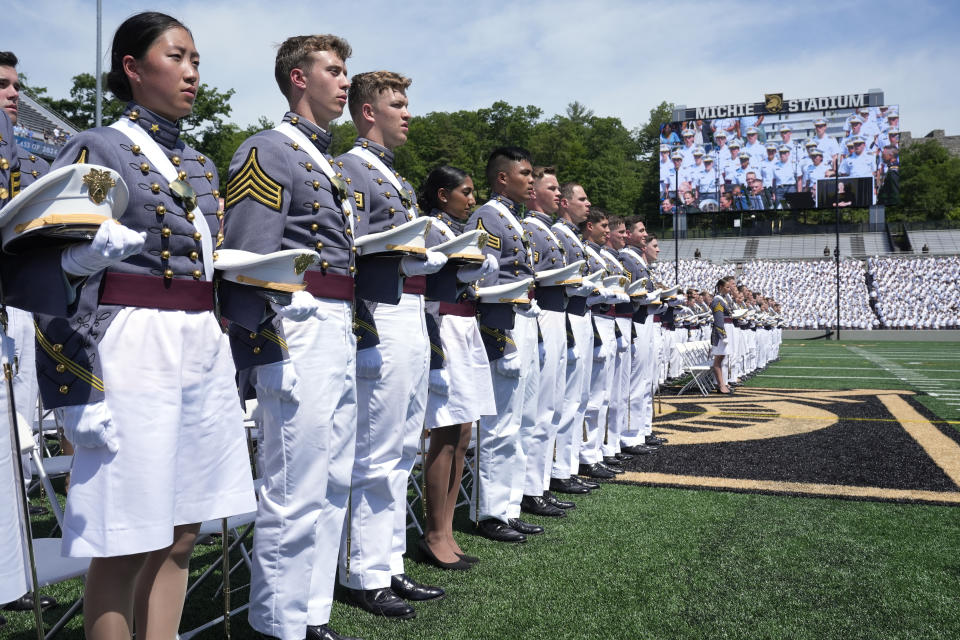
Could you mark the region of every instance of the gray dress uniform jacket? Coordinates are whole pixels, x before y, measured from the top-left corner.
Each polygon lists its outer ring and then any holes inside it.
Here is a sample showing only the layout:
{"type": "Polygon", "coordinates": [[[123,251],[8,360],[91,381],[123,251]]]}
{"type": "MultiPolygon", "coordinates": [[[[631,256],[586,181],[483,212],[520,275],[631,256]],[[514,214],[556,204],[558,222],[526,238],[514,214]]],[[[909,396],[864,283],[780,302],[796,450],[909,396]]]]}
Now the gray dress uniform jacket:
{"type": "MultiPolygon", "coordinates": [[[[309,291],[318,297],[352,300],[356,259],[352,230],[340,203],[351,198],[345,180],[332,181],[299,144],[283,133],[272,129],[257,133],[242,143],[232,158],[226,192],[223,248],[240,249],[262,254],[289,249],[313,249],[320,255],[320,263],[308,267],[305,277],[309,291]]],[[[221,281],[219,287],[223,315],[230,320],[231,346],[238,370],[287,358],[282,326],[267,301],[244,286],[221,281]]],[[[312,142],[331,166],[335,163],[327,152],[332,139],[330,134],[293,112],[287,112],[282,120],[296,128],[312,142]]]]}
{"type": "MultiPolygon", "coordinates": [[[[73,137],[61,151],[52,168],[78,163],[90,163],[111,167],[121,175],[129,190],[129,203],[119,222],[135,231],[147,233],[142,252],[89,277],[77,300],[75,311],[68,318],[56,318],[46,315],[37,316],[37,373],[43,403],[47,408],[96,402],[103,399],[103,378],[96,347],[122,305],[100,303],[101,289],[110,274],[150,276],[158,285],[157,303],[164,304],[161,298],[179,296],[188,284],[181,287],[178,283],[195,283],[204,277],[202,235],[195,227],[185,201],[172,192],[161,172],[149,163],[140,148],[121,132],[110,126],[84,131],[73,137]]],[[[196,194],[197,204],[212,234],[217,236],[223,214],[219,208],[219,183],[215,164],[181,140],[179,126],[132,102],[127,105],[122,117],[140,126],[151,136],[196,194]]]]}
{"type": "MultiPolygon", "coordinates": [[[[466,223],[467,229],[481,229],[488,233],[488,242],[482,251],[487,255],[492,255],[498,260],[499,270],[482,278],[476,285],[482,287],[518,281],[533,276],[532,258],[527,238],[520,222],[521,214],[518,205],[505,196],[494,193],[491,199],[505,206],[521,226],[516,226],[495,206],[489,202],[475,210],[466,223]]],[[[513,350],[505,331],[513,328],[514,320],[513,306],[508,304],[482,304],[478,304],[481,335],[491,362],[504,356],[508,349],[513,350]]]]}
{"type": "MultiPolygon", "coordinates": [[[[358,138],[353,146],[368,150],[379,159],[403,187],[399,192],[374,164],[357,155],[348,152],[337,157],[335,163],[337,171],[342,173],[350,194],[354,198],[353,207],[356,214],[355,238],[391,229],[415,218],[419,211],[413,187],[393,167],[395,157],[392,151],[366,138],[358,138]]],[[[361,257],[357,262],[355,328],[358,350],[374,346],[380,341],[372,318],[376,303],[399,303],[402,277],[399,272],[399,258],[361,257]]],[[[419,286],[426,281],[417,278],[416,283],[419,293],[423,293],[419,286]]],[[[414,281],[403,288],[413,293],[414,281]]]]}

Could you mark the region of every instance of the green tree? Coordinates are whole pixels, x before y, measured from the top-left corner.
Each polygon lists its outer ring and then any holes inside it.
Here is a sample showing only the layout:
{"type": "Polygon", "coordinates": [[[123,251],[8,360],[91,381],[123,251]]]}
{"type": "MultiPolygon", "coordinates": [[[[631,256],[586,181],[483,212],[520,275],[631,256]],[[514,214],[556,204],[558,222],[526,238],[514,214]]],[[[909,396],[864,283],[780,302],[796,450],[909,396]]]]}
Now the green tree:
{"type": "Polygon", "coordinates": [[[898,221],[908,222],[925,220],[960,219],[960,158],[951,155],[946,148],[935,139],[914,142],[900,150],[900,205],[889,209],[888,219],[893,222],[898,221]]]}

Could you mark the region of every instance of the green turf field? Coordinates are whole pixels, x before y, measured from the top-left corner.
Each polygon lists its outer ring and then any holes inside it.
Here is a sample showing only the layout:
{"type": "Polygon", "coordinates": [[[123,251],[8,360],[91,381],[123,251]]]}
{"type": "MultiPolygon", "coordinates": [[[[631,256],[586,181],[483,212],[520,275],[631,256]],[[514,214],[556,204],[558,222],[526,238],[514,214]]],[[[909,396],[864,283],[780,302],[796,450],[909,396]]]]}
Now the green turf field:
{"type": "MultiPolygon", "coordinates": [[[[591,496],[577,499],[578,507],[565,519],[528,518],[547,527],[547,533],[515,547],[475,537],[461,514],[460,545],[483,560],[469,572],[445,572],[407,560],[408,571],[413,577],[448,588],[446,600],[418,605],[418,618],[408,622],[382,621],[340,602],[334,605],[332,625],[339,631],[364,638],[472,638],[751,639],[907,639],[960,638],[960,511],[957,507],[750,494],[609,484],[591,496]]],[[[960,422],[960,377],[960,344],[835,342],[807,341],[784,344],[780,360],[746,385],[783,388],[828,389],[909,389],[925,394],[918,399],[941,420],[960,422]]],[[[187,604],[183,627],[189,629],[220,612],[220,600],[213,597],[214,580],[187,604]]],[[[9,624],[0,630],[0,638],[32,638],[30,614],[6,614],[9,624]]],[[[218,544],[197,548],[193,571],[219,559],[218,544]]],[[[65,600],[79,595],[80,585],[77,581],[45,590],[65,600]]],[[[246,572],[234,576],[234,605],[246,602],[246,572]]],[[[241,613],[232,623],[233,638],[255,638],[241,613]]],[[[75,619],[60,637],[82,638],[80,619],[75,619]]],[[[222,626],[197,637],[222,638],[222,626]]],[[[49,528],[50,518],[36,523],[41,535],[49,528]]]]}
{"type": "Polygon", "coordinates": [[[960,430],[960,343],[831,341],[816,340],[812,341],[787,341],[782,345],[780,360],[770,365],[762,374],[748,381],[747,386],[783,388],[830,389],[908,389],[918,392],[918,400],[943,420],[958,421],[956,427],[960,430]]]}

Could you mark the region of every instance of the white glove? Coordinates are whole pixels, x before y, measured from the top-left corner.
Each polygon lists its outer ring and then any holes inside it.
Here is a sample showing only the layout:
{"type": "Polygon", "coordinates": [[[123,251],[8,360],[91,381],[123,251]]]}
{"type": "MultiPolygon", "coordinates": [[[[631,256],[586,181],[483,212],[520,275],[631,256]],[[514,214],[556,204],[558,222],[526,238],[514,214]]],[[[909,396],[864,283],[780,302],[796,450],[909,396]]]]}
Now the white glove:
{"type": "Polygon", "coordinates": [[[257,388],[265,393],[270,393],[287,402],[299,404],[300,400],[298,392],[299,381],[294,367],[290,361],[262,365],[257,368],[257,388]]]}
{"type": "Polygon", "coordinates": [[[546,356],[546,352],[544,342],[540,341],[538,344],[539,365],[542,370],[545,363],[546,356]]]}
{"type": "Polygon", "coordinates": [[[528,318],[537,318],[541,311],[535,299],[531,299],[529,305],[514,305],[514,311],[521,316],[528,318]]]}
{"type": "Polygon", "coordinates": [[[61,408],[65,437],[75,446],[93,449],[105,446],[110,453],[115,453],[120,449],[111,415],[104,401],[99,401],[91,404],[66,406],[61,408]]]}
{"type": "Polygon", "coordinates": [[[602,287],[600,287],[596,292],[587,297],[587,306],[592,306],[600,304],[609,304],[609,300],[613,294],[610,290],[602,287]]]}
{"type": "Polygon", "coordinates": [[[576,348],[574,347],[568,347],[567,352],[567,362],[568,366],[572,364],[579,360],[580,356],[576,348]]]}
{"type": "Polygon", "coordinates": [[[445,396],[449,395],[449,377],[445,369],[439,368],[441,369],[430,369],[428,386],[430,392],[439,395],[445,396]]]}
{"type": "Polygon", "coordinates": [[[425,260],[415,256],[407,256],[401,259],[400,266],[400,270],[403,275],[408,277],[432,274],[440,270],[447,261],[447,256],[440,252],[427,250],[425,260]]]}
{"type": "Polygon", "coordinates": [[[608,357],[607,350],[603,344],[594,347],[594,362],[601,363],[605,361],[608,357]]]}
{"type": "Polygon", "coordinates": [[[502,375],[511,378],[519,378],[521,374],[521,361],[519,352],[514,351],[497,360],[496,361],[497,370],[502,375]]]}
{"type": "Polygon", "coordinates": [[[457,274],[457,279],[464,283],[473,282],[493,273],[499,270],[499,264],[495,256],[491,255],[487,255],[484,259],[483,263],[478,265],[467,265],[459,268],[457,274]]]}
{"type": "Polygon", "coordinates": [[[566,288],[568,296],[572,296],[587,297],[591,295],[595,288],[593,284],[580,284],[582,285],[570,286],[566,288]]]}
{"type": "Polygon", "coordinates": [[[617,352],[622,353],[626,351],[629,347],[629,343],[624,336],[621,335],[617,337],[617,352]]]}
{"type": "Polygon", "coordinates": [[[112,219],[101,223],[96,234],[90,243],[81,243],[72,245],[64,250],[61,255],[61,267],[65,273],[75,276],[89,276],[142,251],[146,237],[146,232],[136,232],[129,228],[117,223],[112,219]]]}
{"type": "Polygon", "coordinates": [[[356,370],[358,378],[369,379],[375,379],[379,376],[383,362],[378,346],[374,346],[363,349],[357,351],[356,362],[356,370]]]}
{"type": "Polygon", "coordinates": [[[290,304],[281,306],[275,303],[270,304],[275,313],[286,319],[296,322],[301,322],[314,315],[321,321],[326,319],[326,314],[320,311],[320,305],[314,296],[305,290],[293,292],[290,304]]]}

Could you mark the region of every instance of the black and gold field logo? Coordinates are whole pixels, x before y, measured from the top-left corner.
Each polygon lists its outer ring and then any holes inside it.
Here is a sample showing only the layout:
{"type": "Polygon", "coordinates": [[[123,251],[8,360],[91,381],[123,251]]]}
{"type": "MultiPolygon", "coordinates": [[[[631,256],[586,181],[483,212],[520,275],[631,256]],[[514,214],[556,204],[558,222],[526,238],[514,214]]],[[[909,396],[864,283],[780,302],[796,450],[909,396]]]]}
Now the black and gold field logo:
{"type": "Polygon", "coordinates": [[[774,94],[765,94],[765,110],[770,113],[779,113],[783,108],[783,93],[776,93],[774,94]]]}

